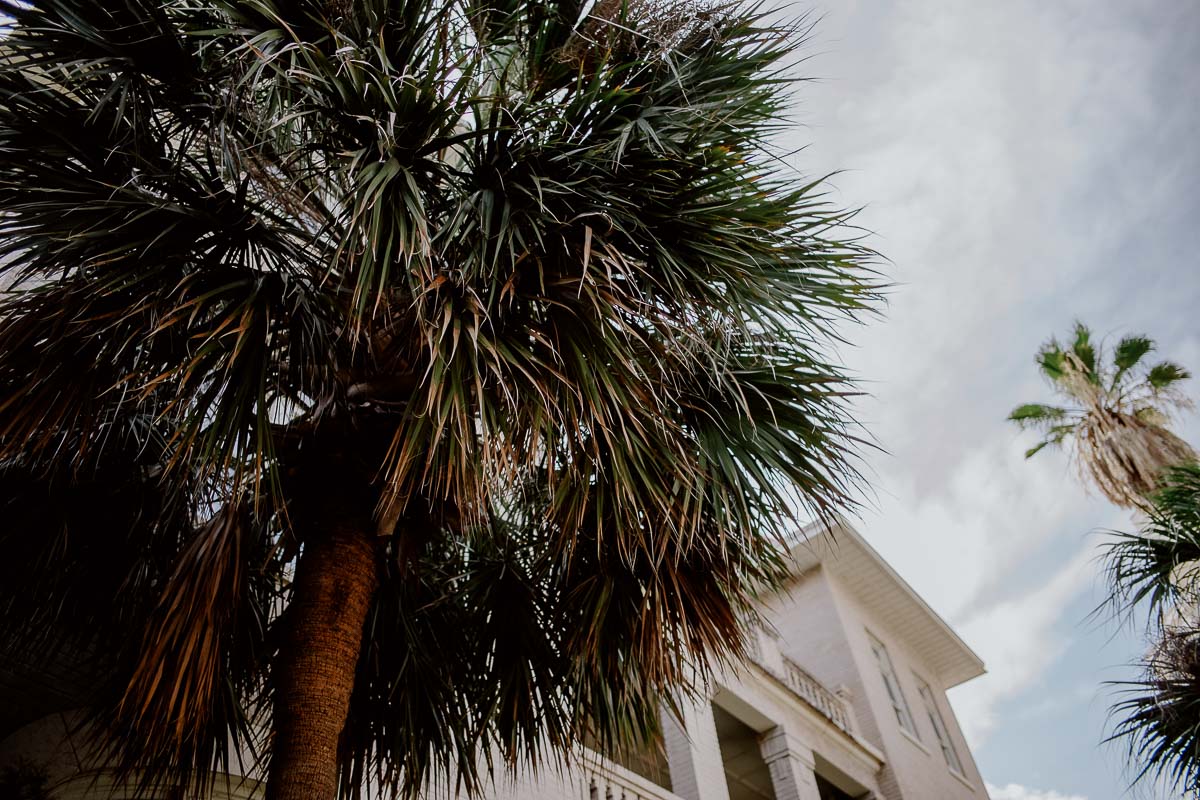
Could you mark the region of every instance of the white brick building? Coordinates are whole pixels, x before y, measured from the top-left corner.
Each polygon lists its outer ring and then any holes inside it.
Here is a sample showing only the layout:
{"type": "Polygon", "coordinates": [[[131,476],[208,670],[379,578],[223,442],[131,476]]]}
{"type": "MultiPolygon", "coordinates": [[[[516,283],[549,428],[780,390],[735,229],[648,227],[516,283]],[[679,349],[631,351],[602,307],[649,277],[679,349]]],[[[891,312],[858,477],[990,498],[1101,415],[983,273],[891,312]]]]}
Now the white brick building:
{"type": "Polygon", "coordinates": [[[597,757],[573,776],[524,780],[498,789],[495,800],[862,800],[987,800],[985,787],[944,692],[984,672],[981,661],[850,526],[843,525],[831,535],[810,528],[807,540],[794,548],[795,577],[789,588],[763,601],[771,629],[757,632],[756,663],[718,675],[706,698],[689,705],[682,726],[667,717],[662,755],[641,760],[634,771],[597,757]]]}
{"type": "MultiPolygon", "coordinates": [[[[497,786],[492,800],[841,800],[867,798],[878,800],[986,800],[986,790],[945,694],[946,689],[983,674],[982,662],[851,527],[842,525],[832,536],[810,528],[807,540],[794,547],[795,578],[785,590],[763,601],[770,628],[755,632],[755,663],[717,675],[706,696],[687,703],[682,721],[664,717],[665,738],[659,751],[616,762],[588,753],[568,772],[552,770],[497,786]]],[[[43,765],[51,774],[60,800],[111,796],[94,783],[95,772],[72,781],[79,768],[64,717],[56,713],[26,725],[0,741],[0,766],[19,757],[43,765]]],[[[229,787],[229,798],[255,798],[257,782],[249,778],[229,787]]],[[[0,683],[0,706],[6,689],[0,683]]]]}

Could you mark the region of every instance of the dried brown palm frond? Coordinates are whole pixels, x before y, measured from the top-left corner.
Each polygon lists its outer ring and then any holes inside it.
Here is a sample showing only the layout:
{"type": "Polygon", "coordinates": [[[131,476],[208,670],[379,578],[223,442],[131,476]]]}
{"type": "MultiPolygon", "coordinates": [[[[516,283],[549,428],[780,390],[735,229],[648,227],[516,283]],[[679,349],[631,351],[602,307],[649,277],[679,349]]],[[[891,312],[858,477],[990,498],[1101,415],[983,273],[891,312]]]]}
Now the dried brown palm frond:
{"type": "Polygon", "coordinates": [[[1068,347],[1053,339],[1041,348],[1036,361],[1052,387],[1069,405],[1026,404],[1015,408],[1008,418],[1023,428],[1038,431],[1043,439],[1026,452],[1027,459],[1049,445],[1061,446],[1069,441],[1073,459],[1085,484],[1096,489],[1113,503],[1125,507],[1144,507],[1146,497],[1158,487],[1165,468],[1196,460],[1195,450],[1166,427],[1174,413],[1194,407],[1192,401],[1180,392],[1178,384],[1190,376],[1187,371],[1168,361],[1147,367],[1141,362],[1154,348],[1153,341],[1139,335],[1122,338],[1113,349],[1111,366],[1104,363],[1104,348],[1093,344],[1088,328],[1077,323],[1073,343],[1068,347]]]}
{"type": "Polygon", "coordinates": [[[270,657],[267,641],[272,601],[279,595],[278,565],[273,562],[267,524],[242,503],[228,503],[188,537],[150,617],[120,697],[96,710],[97,723],[106,731],[138,730],[151,734],[125,746],[138,754],[117,763],[140,763],[155,773],[167,773],[185,779],[203,794],[216,776],[208,769],[194,770],[196,764],[222,765],[229,773],[245,772],[250,763],[230,763],[245,756],[253,760],[263,737],[254,708],[243,701],[260,691],[261,672],[270,657]],[[188,675],[186,683],[163,678],[175,675],[188,675]]]}
{"type": "Polygon", "coordinates": [[[1076,462],[1083,478],[1087,480],[1114,504],[1127,507],[1141,507],[1145,505],[1144,498],[1160,486],[1164,469],[1172,465],[1183,464],[1196,459],[1196,454],[1190,445],[1161,425],[1147,420],[1144,416],[1109,410],[1099,410],[1086,416],[1076,431],[1076,462]]]}

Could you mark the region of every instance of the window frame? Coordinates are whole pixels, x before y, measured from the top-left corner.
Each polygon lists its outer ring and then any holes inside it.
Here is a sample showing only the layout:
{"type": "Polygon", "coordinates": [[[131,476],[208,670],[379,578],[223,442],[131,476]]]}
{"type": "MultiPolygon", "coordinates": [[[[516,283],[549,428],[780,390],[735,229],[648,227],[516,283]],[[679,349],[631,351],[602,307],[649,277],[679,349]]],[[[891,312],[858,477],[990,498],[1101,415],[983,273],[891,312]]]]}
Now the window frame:
{"type": "Polygon", "coordinates": [[[921,740],[913,715],[889,652],[885,644],[868,630],[867,635],[881,677],[901,731],[911,736],[920,744],[921,740]]]}
{"type": "Polygon", "coordinates": [[[937,741],[950,772],[960,777],[966,778],[962,760],[958,753],[932,687],[930,683],[914,672],[919,697],[924,705],[937,741]]]}

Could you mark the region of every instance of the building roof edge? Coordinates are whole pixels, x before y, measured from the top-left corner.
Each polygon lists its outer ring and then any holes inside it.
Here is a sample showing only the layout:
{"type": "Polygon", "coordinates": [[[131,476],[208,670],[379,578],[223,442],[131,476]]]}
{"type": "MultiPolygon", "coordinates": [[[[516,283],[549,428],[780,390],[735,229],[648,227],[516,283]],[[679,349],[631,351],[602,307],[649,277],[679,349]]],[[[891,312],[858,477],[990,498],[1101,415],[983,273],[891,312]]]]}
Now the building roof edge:
{"type": "Polygon", "coordinates": [[[838,577],[856,597],[883,619],[884,623],[894,628],[911,631],[915,639],[912,643],[928,661],[947,689],[986,673],[983,661],[962,639],[861,535],[846,519],[839,516],[831,523],[813,522],[802,528],[790,550],[797,575],[819,564],[838,577]]]}

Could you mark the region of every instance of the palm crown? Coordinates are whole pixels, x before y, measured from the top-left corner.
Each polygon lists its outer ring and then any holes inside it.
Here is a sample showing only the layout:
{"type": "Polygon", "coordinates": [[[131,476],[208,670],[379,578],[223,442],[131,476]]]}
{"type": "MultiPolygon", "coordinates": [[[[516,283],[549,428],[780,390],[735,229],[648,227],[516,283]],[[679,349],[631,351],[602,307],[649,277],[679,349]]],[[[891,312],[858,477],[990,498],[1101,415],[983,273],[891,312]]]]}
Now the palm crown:
{"type": "Polygon", "coordinates": [[[546,0],[247,0],[42,0],[2,3],[12,22],[0,66],[0,269],[12,286],[0,309],[0,496],[6,505],[0,572],[6,635],[64,632],[96,669],[95,718],[127,776],[204,776],[265,731],[272,732],[268,798],[356,794],[367,776],[411,793],[440,772],[474,788],[498,757],[510,764],[568,750],[585,736],[605,747],[649,735],[662,699],[743,646],[739,626],[757,591],[779,579],[788,516],[848,503],[855,438],[842,401],[850,386],[821,350],[835,320],[871,307],[876,293],[869,258],[815,184],[782,172],[768,140],[779,129],[789,83],[782,72],[803,28],[770,26],[754,8],[546,0]]]}
{"type": "Polygon", "coordinates": [[[1191,376],[1181,367],[1166,360],[1150,365],[1143,362],[1155,350],[1153,341],[1141,335],[1122,338],[1112,350],[1111,364],[1106,363],[1103,345],[1094,343],[1089,328],[1078,322],[1069,345],[1052,339],[1039,350],[1036,362],[1053,389],[1069,405],[1021,404],[1008,417],[1022,428],[1036,430],[1042,440],[1024,453],[1028,459],[1049,445],[1060,446],[1069,440],[1083,477],[1115,504],[1132,507],[1144,506],[1144,498],[1156,489],[1164,468],[1194,460],[1195,455],[1189,446],[1165,427],[1173,412],[1192,405],[1178,390],[1178,384],[1191,376]]]}

